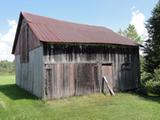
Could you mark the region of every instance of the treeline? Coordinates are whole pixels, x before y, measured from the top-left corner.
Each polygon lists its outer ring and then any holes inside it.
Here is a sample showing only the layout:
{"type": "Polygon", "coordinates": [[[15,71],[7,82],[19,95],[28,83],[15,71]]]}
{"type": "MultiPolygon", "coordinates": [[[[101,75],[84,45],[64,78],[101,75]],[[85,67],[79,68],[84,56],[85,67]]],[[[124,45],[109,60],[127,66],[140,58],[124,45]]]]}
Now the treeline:
{"type": "MultiPolygon", "coordinates": [[[[140,56],[141,68],[141,85],[139,90],[138,91],[139,93],[144,94],[148,94],[152,93],[153,94],[160,95],[160,0],[159,0],[155,7],[153,8],[151,16],[146,22],[146,27],[148,32],[148,36],[147,40],[144,41],[143,50],[143,54],[144,55],[140,56]]],[[[124,30],[119,29],[118,33],[135,41],[139,43],[142,43],[143,41],[141,36],[139,36],[134,26],[135,25],[130,25],[124,30]]]]}
{"type": "Polygon", "coordinates": [[[14,61],[12,62],[5,60],[1,61],[0,62],[0,75],[7,74],[15,74],[15,62],[14,61]]]}
{"type": "Polygon", "coordinates": [[[142,87],[146,89],[143,89],[148,92],[160,95],[160,2],[159,0],[155,7],[152,11],[152,15],[148,20],[146,26],[148,33],[148,38],[145,42],[144,49],[144,61],[142,65],[143,65],[143,72],[141,77],[142,79],[142,87]]]}

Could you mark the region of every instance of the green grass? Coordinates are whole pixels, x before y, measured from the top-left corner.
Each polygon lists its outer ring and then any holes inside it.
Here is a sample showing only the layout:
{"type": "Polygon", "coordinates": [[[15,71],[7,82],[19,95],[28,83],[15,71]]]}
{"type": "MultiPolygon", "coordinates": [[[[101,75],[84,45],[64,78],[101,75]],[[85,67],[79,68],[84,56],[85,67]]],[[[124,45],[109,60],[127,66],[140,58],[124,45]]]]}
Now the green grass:
{"type": "Polygon", "coordinates": [[[15,76],[11,75],[0,75],[0,83],[1,87],[3,85],[15,84],[15,76]]]}
{"type": "Polygon", "coordinates": [[[123,93],[116,94],[116,97],[107,96],[100,94],[94,94],[86,96],[80,96],[67,98],[58,100],[48,101],[42,101],[33,96],[27,92],[21,89],[14,84],[15,82],[14,76],[0,76],[0,120],[160,120],[160,97],[155,96],[145,97],[139,96],[135,94],[123,93]]]}

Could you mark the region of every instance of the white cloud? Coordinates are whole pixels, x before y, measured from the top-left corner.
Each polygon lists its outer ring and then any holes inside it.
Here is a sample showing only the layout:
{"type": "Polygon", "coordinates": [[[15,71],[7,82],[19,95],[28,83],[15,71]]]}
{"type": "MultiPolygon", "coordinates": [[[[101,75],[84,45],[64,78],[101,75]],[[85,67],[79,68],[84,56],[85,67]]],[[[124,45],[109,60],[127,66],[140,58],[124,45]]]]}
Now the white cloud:
{"type": "Polygon", "coordinates": [[[132,11],[132,18],[130,22],[130,24],[134,25],[138,34],[141,36],[142,36],[143,39],[147,39],[148,33],[147,35],[147,31],[145,27],[145,18],[144,14],[137,9],[136,8],[134,5],[131,9],[132,11]]]}
{"type": "Polygon", "coordinates": [[[131,9],[132,11],[136,9],[135,5],[134,7],[133,5],[131,9]]]}
{"type": "Polygon", "coordinates": [[[9,26],[9,27],[8,31],[4,34],[0,33],[0,60],[6,60],[13,61],[14,57],[15,56],[11,55],[11,52],[14,39],[17,26],[17,24],[16,20],[9,20],[7,21],[9,26]]]}

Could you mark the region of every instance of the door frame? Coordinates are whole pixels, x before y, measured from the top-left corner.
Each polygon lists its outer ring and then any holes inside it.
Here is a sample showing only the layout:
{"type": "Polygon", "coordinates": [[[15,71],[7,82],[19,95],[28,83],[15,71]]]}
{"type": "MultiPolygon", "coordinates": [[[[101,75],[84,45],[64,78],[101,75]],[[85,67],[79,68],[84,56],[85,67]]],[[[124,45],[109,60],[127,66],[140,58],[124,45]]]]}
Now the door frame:
{"type": "MultiPolygon", "coordinates": [[[[112,72],[111,78],[112,77],[112,83],[109,83],[112,84],[112,89],[114,89],[114,85],[115,83],[114,83],[115,81],[114,81],[114,77],[113,74],[114,74],[113,72],[114,72],[113,63],[112,62],[104,62],[104,63],[101,63],[101,79],[103,76],[102,76],[102,66],[111,66],[111,72],[112,72]]],[[[103,87],[103,86],[102,86],[103,87]]],[[[102,89],[103,89],[103,88],[102,89]]]]}

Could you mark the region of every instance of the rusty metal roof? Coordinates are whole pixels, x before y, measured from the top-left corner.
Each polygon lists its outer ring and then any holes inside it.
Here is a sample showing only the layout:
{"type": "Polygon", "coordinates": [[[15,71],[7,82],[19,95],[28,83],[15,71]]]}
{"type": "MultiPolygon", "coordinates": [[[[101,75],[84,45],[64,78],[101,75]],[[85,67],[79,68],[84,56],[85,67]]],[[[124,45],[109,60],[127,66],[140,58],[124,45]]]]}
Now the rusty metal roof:
{"type": "Polygon", "coordinates": [[[98,44],[108,44],[134,46],[139,46],[139,44],[125,37],[121,36],[118,34],[107,28],[103,27],[87,25],[80,24],[68,22],[60,20],[58,20],[42,16],[36,15],[30,13],[22,12],[24,13],[20,13],[20,15],[17,29],[13,46],[12,50],[12,54],[16,53],[15,52],[16,46],[18,39],[23,18],[24,19],[26,20],[29,26],[39,41],[43,42],[58,43],[86,43],[93,44],[91,43],[98,44]]]}
{"type": "Polygon", "coordinates": [[[126,45],[137,46],[138,44],[127,38],[123,37],[109,29],[104,27],[95,26],[78,24],[74,23],[68,22],[63,21],[49,18],[41,16],[28,13],[22,13],[23,17],[27,20],[30,27],[40,41],[45,42],[56,42],[78,43],[98,43],[115,44],[126,45]]]}

